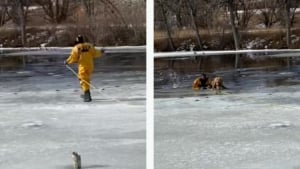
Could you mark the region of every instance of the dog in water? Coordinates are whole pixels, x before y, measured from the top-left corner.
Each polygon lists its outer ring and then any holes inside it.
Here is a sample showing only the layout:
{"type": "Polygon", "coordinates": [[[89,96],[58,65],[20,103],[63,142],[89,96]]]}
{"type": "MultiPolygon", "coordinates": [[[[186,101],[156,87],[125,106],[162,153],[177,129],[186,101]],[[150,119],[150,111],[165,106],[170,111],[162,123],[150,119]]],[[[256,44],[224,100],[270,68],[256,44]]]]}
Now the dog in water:
{"type": "Polygon", "coordinates": [[[202,88],[205,89],[207,88],[207,84],[208,78],[207,79],[206,74],[202,74],[202,75],[194,80],[193,84],[193,88],[194,90],[198,90],[202,88]]]}
{"type": "Polygon", "coordinates": [[[218,76],[212,79],[208,79],[207,82],[207,87],[211,89],[213,89],[220,90],[225,89],[227,88],[223,85],[223,81],[221,77],[218,76]]]}
{"type": "Polygon", "coordinates": [[[202,74],[202,75],[194,80],[193,84],[193,88],[194,90],[198,90],[202,88],[204,89],[208,88],[211,89],[220,90],[225,89],[227,88],[223,85],[223,81],[222,78],[218,76],[212,79],[207,78],[206,75],[207,74],[202,74]]]}

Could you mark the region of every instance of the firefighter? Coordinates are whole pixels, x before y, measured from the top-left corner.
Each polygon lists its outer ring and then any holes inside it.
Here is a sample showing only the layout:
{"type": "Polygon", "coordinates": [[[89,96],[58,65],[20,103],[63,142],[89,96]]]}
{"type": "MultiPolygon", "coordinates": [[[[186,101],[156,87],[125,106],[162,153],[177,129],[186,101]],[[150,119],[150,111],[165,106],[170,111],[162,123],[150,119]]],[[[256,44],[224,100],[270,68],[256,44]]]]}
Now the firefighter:
{"type": "Polygon", "coordinates": [[[78,63],[78,76],[80,83],[81,88],[83,92],[83,96],[84,102],[91,102],[92,100],[90,91],[90,87],[91,77],[94,67],[94,59],[97,58],[101,57],[104,52],[103,48],[101,51],[96,50],[94,46],[92,44],[84,42],[84,40],[83,36],[79,35],[78,35],[75,41],[75,46],[74,46],[70,55],[66,61],[63,63],[68,64],[78,63]]]}

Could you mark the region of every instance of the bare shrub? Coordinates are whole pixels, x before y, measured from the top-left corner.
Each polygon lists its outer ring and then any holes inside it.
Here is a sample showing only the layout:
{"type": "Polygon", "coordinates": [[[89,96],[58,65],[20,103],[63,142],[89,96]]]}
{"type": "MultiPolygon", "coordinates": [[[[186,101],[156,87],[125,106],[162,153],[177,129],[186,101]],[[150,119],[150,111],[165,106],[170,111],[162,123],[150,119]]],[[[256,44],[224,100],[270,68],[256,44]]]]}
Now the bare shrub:
{"type": "Polygon", "coordinates": [[[45,16],[44,18],[51,23],[60,23],[66,20],[70,14],[70,5],[71,1],[69,0],[32,0],[36,3],[41,6],[45,14],[45,16]]]}
{"type": "Polygon", "coordinates": [[[85,1],[83,5],[79,7],[74,19],[76,22],[76,33],[85,35],[88,40],[92,43],[99,45],[130,45],[145,44],[146,40],[146,31],[145,22],[146,18],[145,11],[145,2],[141,0],[137,1],[120,1],[108,0],[94,1],[88,0],[90,1],[85,1]]]}

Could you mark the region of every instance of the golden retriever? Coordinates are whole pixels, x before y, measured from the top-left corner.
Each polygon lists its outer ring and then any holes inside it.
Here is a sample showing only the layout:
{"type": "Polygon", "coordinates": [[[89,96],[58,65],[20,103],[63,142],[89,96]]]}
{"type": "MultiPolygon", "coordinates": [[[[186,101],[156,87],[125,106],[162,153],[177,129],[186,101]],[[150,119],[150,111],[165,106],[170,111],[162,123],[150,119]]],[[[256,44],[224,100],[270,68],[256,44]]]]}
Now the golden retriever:
{"type": "Polygon", "coordinates": [[[212,79],[207,78],[205,74],[202,74],[202,76],[195,79],[193,83],[193,88],[194,90],[198,90],[202,87],[204,89],[208,88],[213,89],[219,90],[226,89],[226,88],[223,84],[223,82],[222,78],[218,76],[212,79]]]}
{"type": "Polygon", "coordinates": [[[206,84],[208,88],[213,89],[220,90],[225,89],[227,88],[223,85],[223,81],[221,77],[218,76],[212,79],[208,79],[207,81],[207,84],[206,84]]]}

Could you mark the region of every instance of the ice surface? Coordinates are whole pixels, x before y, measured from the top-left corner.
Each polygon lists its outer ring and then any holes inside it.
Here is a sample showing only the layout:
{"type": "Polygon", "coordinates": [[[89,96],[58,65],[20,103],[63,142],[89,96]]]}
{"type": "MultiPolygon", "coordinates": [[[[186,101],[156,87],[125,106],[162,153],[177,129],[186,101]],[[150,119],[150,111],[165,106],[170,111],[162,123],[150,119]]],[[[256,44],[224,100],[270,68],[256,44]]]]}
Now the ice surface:
{"type": "Polygon", "coordinates": [[[83,169],[94,168],[135,169],[141,169],[146,167],[146,144],[145,137],[146,133],[145,124],[146,111],[145,104],[145,71],[133,70],[119,72],[117,71],[106,72],[96,71],[92,78],[92,84],[98,88],[91,90],[93,102],[89,103],[84,103],[80,97],[81,92],[77,78],[67,69],[63,67],[47,67],[39,68],[29,65],[25,70],[21,70],[14,72],[8,72],[0,73],[0,168],[19,169],[71,169],[73,164],[71,154],[75,150],[81,154],[83,169]]]}
{"type": "Polygon", "coordinates": [[[299,68],[293,70],[261,71],[245,71],[239,72],[239,76],[234,75],[234,80],[231,79],[232,74],[224,74],[224,83],[230,88],[217,95],[214,91],[206,90],[201,90],[195,93],[191,89],[191,80],[182,80],[178,88],[171,88],[172,84],[168,83],[156,86],[155,111],[155,169],[258,169],[296,169],[300,168],[300,138],[299,134],[300,126],[300,95],[299,68]]]}

